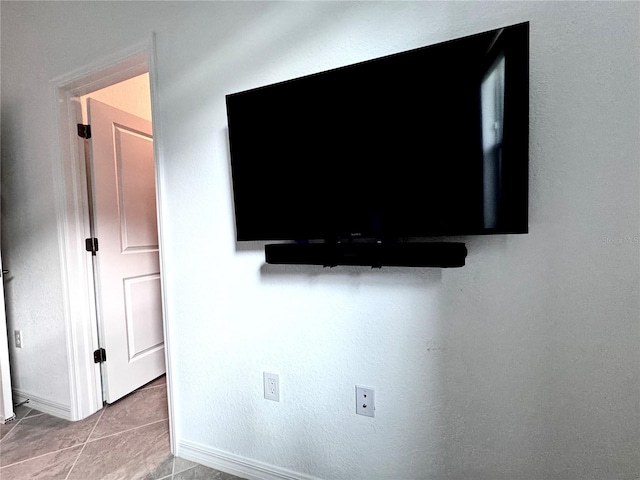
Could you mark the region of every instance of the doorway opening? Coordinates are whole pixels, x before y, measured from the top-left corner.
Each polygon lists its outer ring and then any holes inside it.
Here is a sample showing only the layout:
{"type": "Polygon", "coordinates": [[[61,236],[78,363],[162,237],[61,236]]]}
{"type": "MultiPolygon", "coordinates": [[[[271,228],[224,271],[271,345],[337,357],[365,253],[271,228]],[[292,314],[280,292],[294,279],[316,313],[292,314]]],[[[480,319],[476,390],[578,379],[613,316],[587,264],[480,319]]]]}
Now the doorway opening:
{"type": "Polygon", "coordinates": [[[147,42],[55,80],[60,129],[60,160],[56,184],[58,204],[60,250],[63,269],[63,285],[69,366],[70,420],[79,420],[101,410],[104,397],[109,403],[161,375],[166,371],[167,397],[171,442],[173,451],[173,427],[170,364],[166,347],[168,342],[162,266],[161,175],[157,168],[160,147],[157,130],[152,132],[153,106],[156,102],[154,51],[154,38],[147,42]],[[105,357],[99,354],[107,339],[104,306],[111,304],[103,292],[124,291],[123,313],[125,326],[120,342],[115,342],[116,349],[126,353],[126,363],[139,365],[152,356],[162,359],[162,370],[152,370],[152,376],[139,385],[129,382],[119,394],[110,397],[108,393],[120,377],[128,382],[133,374],[112,375],[103,383],[106,365],[115,362],[119,352],[106,350],[106,362],[100,363],[105,357]],[[99,238],[110,231],[117,240],[116,249],[122,258],[155,252],[155,270],[122,274],[117,285],[102,288],[108,261],[100,263],[99,256],[107,253],[110,240],[99,238]],[[99,187],[106,181],[96,167],[99,138],[110,139],[112,151],[105,156],[111,158],[110,168],[117,176],[107,182],[116,183],[116,193],[111,195],[111,207],[105,208],[96,203],[99,187]],[[92,128],[91,139],[80,138],[78,125],[94,123],[103,107],[123,114],[126,118],[112,119],[106,133],[92,128]],[[153,325],[140,320],[147,307],[146,301],[155,301],[152,314],[157,318],[153,325]],[[100,218],[110,208],[117,213],[101,225],[100,218]],[[146,174],[146,180],[132,180],[132,175],[146,174]],[[97,246],[97,252],[88,251],[90,245],[97,246]],[[156,205],[149,207],[149,199],[156,201],[156,205]],[[127,124],[132,117],[135,124],[127,124]],[[150,240],[151,231],[156,239],[150,240]]]}

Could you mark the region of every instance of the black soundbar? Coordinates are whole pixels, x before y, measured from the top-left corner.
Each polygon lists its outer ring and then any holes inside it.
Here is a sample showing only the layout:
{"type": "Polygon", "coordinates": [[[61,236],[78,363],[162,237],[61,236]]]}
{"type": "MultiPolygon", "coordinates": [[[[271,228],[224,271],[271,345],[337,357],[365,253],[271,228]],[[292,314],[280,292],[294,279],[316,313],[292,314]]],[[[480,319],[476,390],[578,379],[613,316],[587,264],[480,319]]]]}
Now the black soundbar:
{"type": "Polygon", "coordinates": [[[318,265],[330,267],[342,265],[380,267],[386,266],[421,267],[438,267],[447,268],[464,266],[467,250],[464,243],[422,242],[418,243],[306,243],[284,244],[265,244],[265,256],[267,264],[281,264],[318,265]]]}

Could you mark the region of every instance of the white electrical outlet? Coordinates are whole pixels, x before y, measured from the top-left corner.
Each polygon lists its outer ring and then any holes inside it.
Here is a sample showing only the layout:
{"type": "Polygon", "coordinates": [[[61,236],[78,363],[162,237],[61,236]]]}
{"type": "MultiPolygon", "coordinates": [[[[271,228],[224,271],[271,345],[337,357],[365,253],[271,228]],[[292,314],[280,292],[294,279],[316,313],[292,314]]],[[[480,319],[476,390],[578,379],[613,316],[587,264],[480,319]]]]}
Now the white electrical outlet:
{"type": "Polygon", "coordinates": [[[14,333],[14,338],[15,348],[22,348],[22,335],[20,330],[15,330],[14,333]]]}
{"type": "Polygon", "coordinates": [[[375,415],[375,392],[372,388],[361,386],[356,385],[356,414],[365,416],[374,417],[375,415]]]}
{"type": "Polygon", "coordinates": [[[279,402],[280,398],[279,379],[279,375],[273,373],[263,372],[264,390],[264,398],[270,400],[274,401],[279,402]]]}

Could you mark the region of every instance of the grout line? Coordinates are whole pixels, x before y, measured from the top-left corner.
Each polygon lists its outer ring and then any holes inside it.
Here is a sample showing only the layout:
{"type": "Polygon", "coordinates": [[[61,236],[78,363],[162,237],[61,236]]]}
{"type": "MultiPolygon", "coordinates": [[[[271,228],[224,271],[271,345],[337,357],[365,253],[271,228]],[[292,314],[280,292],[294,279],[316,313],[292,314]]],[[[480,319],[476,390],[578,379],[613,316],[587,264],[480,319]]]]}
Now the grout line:
{"type": "MultiPolygon", "coordinates": [[[[103,409],[103,411],[84,444],[83,443],[82,448],[75,460],[65,479],[68,480],[71,474],[88,443],[91,443],[128,432],[129,432],[151,425],[168,420],[166,419],[159,420],[147,424],[125,430],[102,437],[91,440],[89,440],[96,428],[108,406],[103,409]]],[[[166,480],[171,480],[173,477],[173,473],[171,475],[162,478],[166,480]]],[[[174,461],[175,463],[175,456],[174,461]]]]}
{"type": "Polygon", "coordinates": [[[80,443],[74,445],[57,450],[38,455],[24,459],[14,463],[0,466],[0,470],[5,468],[14,466],[18,465],[37,459],[50,455],[59,453],[64,451],[74,449],[84,444],[80,443]]]}
{"type": "MultiPolygon", "coordinates": [[[[49,455],[61,452],[67,450],[79,447],[80,446],[86,444],[89,437],[84,442],[80,442],[76,444],[56,450],[27,458],[11,464],[6,465],[2,465],[0,468],[3,468],[15,465],[17,465],[36,459],[49,455]]],[[[32,418],[36,418],[45,414],[41,412],[35,415],[31,416],[26,416],[30,413],[35,410],[30,408],[30,411],[23,417],[19,419],[11,430],[0,441],[4,441],[5,439],[11,435],[14,430],[23,420],[32,418]]],[[[97,426],[97,423],[102,416],[102,413],[99,418],[96,422],[92,430],[97,426]]]]}
{"type": "Polygon", "coordinates": [[[9,428],[6,434],[0,440],[0,447],[2,444],[2,442],[5,442],[7,438],[11,436],[18,425],[20,423],[21,419],[9,428]]]}
{"type": "MultiPolygon", "coordinates": [[[[35,456],[7,465],[0,465],[0,471],[7,467],[21,464],[29,461],[75,448],[82,447],[79,452],[74,462],[65,479],[68,480],[80,457],[84,451],[88,443],[107,438],[124,433],[129,432],[158,423],[167,421],[168,417],[158,420],[101,437],[93,439],[91,438],[109,405],[105,405],[99,417],[90,432],[85,441],[61,449],[35,456]]],[[[14,435],[14,430],[27,418],[35,418],[45,414],[41,412],[30,416],[31,412],[37,411],[31,408],[23,417],[16,421],[14,425],[0,441],[3,442],[14,435]]],[[[172,455],[172,465],[171,474],[162,478],[165,480],[171,480],[175,473],[175,456],[172,455]]],[[[138,391],[155,388],[167,388],[167,383],[139,389],[138,391]]]]}
{"type": "Polygon", "coordinates": [[[158,479],[155,480],[172,480],[174,476],[173,474],[169,474],[169,475],[161,477],[158,479]]]}
{"type": "MultiPolygon", "coordinates": [[[[17,420],[9,430],[4,437],[0,439],[0,443],[4,441],[13,434],[14,431],[17,426],[34,410],[33,408],[29,408],[29,411],[22,417],[17,420]]],[[[36,417],[43,414],[41,413],[37,415],[32,416],[36,417]]],[[[7,425],[6,422],[5,425],[7,425]]]]}
{"type": "Polygon", "coordinates": [[[155,385],[141,388],[135,392],[134,393],[143,391],[151,389],[161,388],[162,387],[166,389],[167,388],[166,384],[163,384],[159,385],[155,385]]]}
{"type": "Polygon", "coordinates": [[[94,425],[94,426],[89,434],[76,458],[72,466],[69,470],[64,480],[68,480],[69,477],[71,473],[75,467],[79,459],[90,439],[97,426],[102,418],[106,410],[106,407],[105,407],[94,425]]]}
{"type": "Polygon", "coordinates": [[[157,378],[146,384],[140,387],[133,392],[143,390],[149,388],[155,388],[161,386],[162,386],[166,387],[167,385],[166,381],[157,385],[151,385],[154,383],[161,377],[157,377],[157,378]]]}
{"type": "Polygon", "coordinates": [[[168,418],[161,418],[163,419],[156,420],[152,422],[123,430],[100,437],[95,438],[87,441],[86,443],[90,443],[117,435],[124,433],[129,432],[158,423],[163,422],[168,420],[168,418]]]}
{"type": "Polygon", "coordinates": [[[36,410],[30,410],[32,411],[28,413],[30,414],[25,415],[21,420],[27,419],[30,418],[35,418],[44,415],[43,411],[32,415],[30,413],[36,410]]]}
{"type": "MultiPolygon", "coordinates": [[[[30,407],[26,407],[29,409],[25,414],[20,420],[22,420],[22,419],[27,417],[32,413],[30,412],[37,411],[30,407]]],[[[35,414],[34,416],[36,416],[35,414]]]]}
{"type": "MultiPolygon", "coordinates": [[[[174,473],[168,475],[155,480],[172,480],[176,474],[175,470],[174,473]]],[[[177,474],[181,474],[189,471],[196,468],[197,466],[198,465],[194,465],[184,470],[177,472],[177,474]]],[[[174,467],[175,465],[175,456],[174,458],[174,467]]]]}

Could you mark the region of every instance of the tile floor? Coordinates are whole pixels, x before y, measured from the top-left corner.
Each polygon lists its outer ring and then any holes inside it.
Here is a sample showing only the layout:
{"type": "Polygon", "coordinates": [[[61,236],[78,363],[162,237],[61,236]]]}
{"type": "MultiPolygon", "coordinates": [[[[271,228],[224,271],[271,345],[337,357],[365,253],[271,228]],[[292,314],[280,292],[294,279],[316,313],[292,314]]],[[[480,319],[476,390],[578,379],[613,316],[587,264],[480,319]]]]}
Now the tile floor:
{"type": "Polygon", "coordinates": [[[161,377],[82,421],[70,422],[30,409],[28,404],[16,408],[16,420],[0,426],[0,479],[5,480],[231,480],[241,480],[241,478],[171,456],[169,440],[166,384],[165,377],[161,377]]]}

